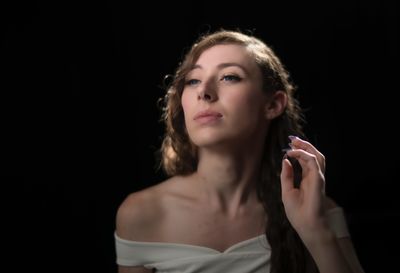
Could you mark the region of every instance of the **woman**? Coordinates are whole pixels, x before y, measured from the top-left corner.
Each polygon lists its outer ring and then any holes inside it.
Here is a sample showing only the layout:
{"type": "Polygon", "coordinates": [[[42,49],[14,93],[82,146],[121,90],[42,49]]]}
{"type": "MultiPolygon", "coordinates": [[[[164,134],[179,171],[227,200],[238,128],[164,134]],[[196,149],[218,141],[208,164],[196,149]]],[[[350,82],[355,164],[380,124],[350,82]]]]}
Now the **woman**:
{"type": "Polygon", "coordinates": [[[163,165],[165,171],[171,178],[157,185],[128,196],[118,209],[115,235],[119,273],[158,272],[318,272],[363,272],[351,242],[341,208],[325,196],[324,157],[313,145],[302,139],[301,114],[298,104],[293,95],[294,89],[289,80],[288,73],[272,50],[257,38],[238,32],[222,30],[200,38],[192,47],[178,68],[165,98],[164,118],[166,123],[166,135],[162,145],[163,165]],[[295,171],[295,164],[301,165],[300,172],[295,171]]]}

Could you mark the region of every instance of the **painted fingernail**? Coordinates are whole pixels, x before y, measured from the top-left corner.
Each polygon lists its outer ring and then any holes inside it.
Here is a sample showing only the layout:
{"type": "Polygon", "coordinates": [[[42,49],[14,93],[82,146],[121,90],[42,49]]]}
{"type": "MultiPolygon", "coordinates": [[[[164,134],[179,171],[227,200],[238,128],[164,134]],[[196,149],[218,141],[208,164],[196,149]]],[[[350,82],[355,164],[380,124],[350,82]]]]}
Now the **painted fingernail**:
{"type": "Polygon", "coordinates": [[[288,137],[291,141],[298,138],[298,137],[293,135],[289,135],[288,137]]]}

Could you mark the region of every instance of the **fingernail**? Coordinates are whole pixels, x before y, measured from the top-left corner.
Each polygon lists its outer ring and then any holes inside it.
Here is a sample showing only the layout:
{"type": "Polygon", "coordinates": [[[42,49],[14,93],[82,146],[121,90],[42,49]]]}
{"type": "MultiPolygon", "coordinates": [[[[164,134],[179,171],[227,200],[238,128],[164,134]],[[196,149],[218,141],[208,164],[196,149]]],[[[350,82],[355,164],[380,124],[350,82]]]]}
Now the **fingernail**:
{"type": "Polygon", "coordinates": [[[288,145],[292,150],[293,148],[293,147],[292,143],[288,143],[288,145]]]}
{"type": "Polygon", "coordinates": [[[289,135],[288,137],[291,141],[298,138],[298,137],[293,135],[289,135]]]}

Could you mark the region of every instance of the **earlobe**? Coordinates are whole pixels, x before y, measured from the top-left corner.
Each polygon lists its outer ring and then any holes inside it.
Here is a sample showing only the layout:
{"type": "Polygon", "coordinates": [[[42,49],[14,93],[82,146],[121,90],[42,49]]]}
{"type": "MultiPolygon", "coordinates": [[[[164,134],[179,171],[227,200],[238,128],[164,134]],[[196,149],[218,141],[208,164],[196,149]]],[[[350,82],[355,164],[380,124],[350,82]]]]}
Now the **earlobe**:
{"type": "Polygon", "coordinates": [[[287,94],[283,91],[276,91],[268,100],[265,107],[265,117],[270,120],[274,119],[280,115],[285,111],[287,103],[287,94]]]}

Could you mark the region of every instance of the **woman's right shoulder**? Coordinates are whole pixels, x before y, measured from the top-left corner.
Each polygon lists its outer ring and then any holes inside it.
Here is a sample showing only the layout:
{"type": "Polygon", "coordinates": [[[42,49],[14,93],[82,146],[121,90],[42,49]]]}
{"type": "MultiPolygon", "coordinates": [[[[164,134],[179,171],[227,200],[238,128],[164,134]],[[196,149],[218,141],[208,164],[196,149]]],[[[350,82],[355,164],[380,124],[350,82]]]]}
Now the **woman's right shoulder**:
{"type": "Polygon", "coordinates": [[[125,198],[118,208],[116,218],[116,232],[118,236],[126,240],[139,241],[147,241],[155,238],[159,230],[162,225],[163,217],[165,213],[166,206],[163,205],[165,197],[173,183],[174,179],[171,178],[156,185],[130,194],[125,198]]]}

